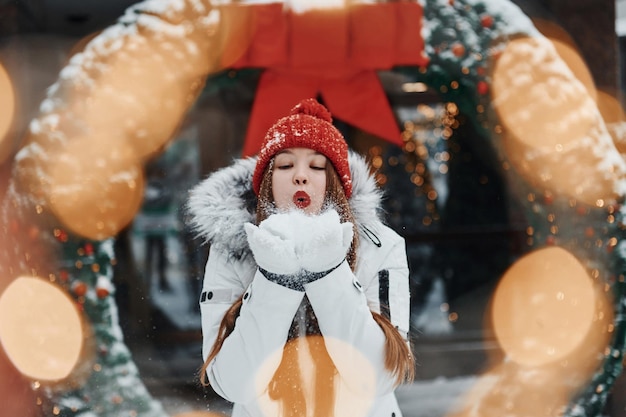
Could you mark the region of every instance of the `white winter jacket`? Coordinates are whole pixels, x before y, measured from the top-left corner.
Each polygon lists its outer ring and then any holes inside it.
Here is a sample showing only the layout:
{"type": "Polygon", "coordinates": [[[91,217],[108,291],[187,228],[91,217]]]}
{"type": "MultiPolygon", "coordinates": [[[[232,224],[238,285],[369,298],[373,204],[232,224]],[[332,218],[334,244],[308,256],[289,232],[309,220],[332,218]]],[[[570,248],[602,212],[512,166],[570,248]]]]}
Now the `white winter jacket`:
{"type": "Polygon", "coordinates": [[[243,294],[243,303],[233,331],[225,340],[223,346],[208,368],[208,379],[216,393],[234,403],[232,417],[279,415],[267,395],[267,386],[279,364],[290,327],[305,294],[314,310],[326,348],[338,371],[339,377],[336,399],[335,416],[401,417],[393,391],[395,378],[384,368],[384,334],[372,317],[370,310],[388,317],[406,339],[409,327],[409,289],[407,260],[404,239],[382,223],[378,217],[381,195],[363,158],[351,152],[350,161],[353,184],[353,193],[350,203],[360,235],[357,266],[354,275],[346,262],[321,279],[305,285],[305,292],[289,289],[268,280],[259,271],[249,250],[243,226],[244,222],[254,222],[254,195],[250,189],[251,177],[256,162],[254,158],[237,160],[233,165],[215,172],[192,190],[188,206],[191,226],[211,245],[200,300],[203,337],[203,358],[207,357],[216,337],[222,318],[231,305],[243,294]]]}

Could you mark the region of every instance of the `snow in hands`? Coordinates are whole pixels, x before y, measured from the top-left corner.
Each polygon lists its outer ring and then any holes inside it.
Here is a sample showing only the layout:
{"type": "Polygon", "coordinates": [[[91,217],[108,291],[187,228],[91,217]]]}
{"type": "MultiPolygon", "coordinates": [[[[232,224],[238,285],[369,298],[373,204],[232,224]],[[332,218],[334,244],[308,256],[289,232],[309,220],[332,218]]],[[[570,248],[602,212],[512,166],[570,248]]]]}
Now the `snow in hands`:
{"type": "Polygon", "coordinates": [[[352,242],[353,234],[353,225],[349,222],[341,223],[338,213],[333,209],[329,209],[318,215],[308,215],[300,210],[292,210],[271,215],[258,226],[247,223],[245,228],[249,244],[255,259],[260,268],[271,274],[272,280],[294,289],[299,288],[304,284],[321,277],[321,275],[342,263],[352,242]]]}

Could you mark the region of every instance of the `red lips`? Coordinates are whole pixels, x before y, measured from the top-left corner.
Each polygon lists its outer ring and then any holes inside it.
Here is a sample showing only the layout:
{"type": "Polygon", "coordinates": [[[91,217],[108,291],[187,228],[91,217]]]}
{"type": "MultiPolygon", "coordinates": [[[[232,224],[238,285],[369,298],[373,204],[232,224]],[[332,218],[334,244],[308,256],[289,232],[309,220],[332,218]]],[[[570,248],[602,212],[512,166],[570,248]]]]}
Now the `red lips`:
{"type": "Polygon", "coordinates": [[[311,204],[311,199],[309,195],[305,192],[303,191],[298,191],[294,194],[293,199],[293,201],[296,207],[303,209],[307,207],[311,204]]]}

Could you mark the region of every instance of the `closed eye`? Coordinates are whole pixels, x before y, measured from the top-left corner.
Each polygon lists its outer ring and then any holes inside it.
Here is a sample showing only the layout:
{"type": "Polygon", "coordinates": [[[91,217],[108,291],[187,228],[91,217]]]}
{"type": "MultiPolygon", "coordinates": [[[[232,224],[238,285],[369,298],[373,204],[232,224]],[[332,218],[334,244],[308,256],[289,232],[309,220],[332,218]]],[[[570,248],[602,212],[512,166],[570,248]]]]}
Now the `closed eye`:
{"type": "Polygon", "coordinates": [[[285,170],[290,168],[294,166],[291,164],[282,164],[284,165],[279,165],[278,164],[277,169],[281,170],[285,170]]]}
{"type": "Polygon", "coordinates": [[[311,169],[316,170],[324,170],[326,169],[325,166],[311,166],[311,169]]]}

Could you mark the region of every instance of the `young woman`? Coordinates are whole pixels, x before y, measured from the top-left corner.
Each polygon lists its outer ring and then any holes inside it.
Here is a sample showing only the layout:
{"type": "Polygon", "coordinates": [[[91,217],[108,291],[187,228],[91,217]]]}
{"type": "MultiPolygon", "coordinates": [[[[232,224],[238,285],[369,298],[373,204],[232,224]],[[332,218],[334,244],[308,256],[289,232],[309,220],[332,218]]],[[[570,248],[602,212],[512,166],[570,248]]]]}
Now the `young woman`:
{"type": "Polygon", "coordinates": [[[201,383],[211,385],[216,393],[234,403],[232,416],[336,417],[347,416],[402,416],[393,391],[396,386],[413,378],[414,364],[408,342],[409,314],[408,268],[404,240],[381,222],[379,216],[381,195],[364,159],[349,151],[344,138],[334,126],[329,111],[314,99],[306,99],[269,129],[258,157],[236,160],[233,165],[215,172],[192,190],[188,205],[192,227],[211,245],[200,301],[202,319],[204,364],[201,370],[201,383]]]}

